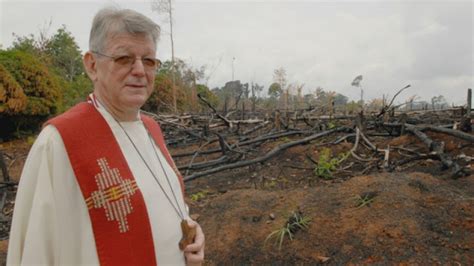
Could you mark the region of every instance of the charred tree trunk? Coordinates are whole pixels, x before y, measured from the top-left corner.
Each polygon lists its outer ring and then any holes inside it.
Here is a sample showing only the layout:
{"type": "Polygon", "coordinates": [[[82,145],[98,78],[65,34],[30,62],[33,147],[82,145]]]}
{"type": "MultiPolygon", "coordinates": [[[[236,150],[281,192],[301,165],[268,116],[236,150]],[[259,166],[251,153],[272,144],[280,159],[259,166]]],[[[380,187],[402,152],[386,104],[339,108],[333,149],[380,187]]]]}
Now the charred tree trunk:
{"type": "Polygon", "coordinates": [[[3,179],[3,181],[8,182],[10,181],[10,177],[9,176],[7,167],[5,161],[3,152],[0,149],[0,168],[2,173],[3,179]]]}

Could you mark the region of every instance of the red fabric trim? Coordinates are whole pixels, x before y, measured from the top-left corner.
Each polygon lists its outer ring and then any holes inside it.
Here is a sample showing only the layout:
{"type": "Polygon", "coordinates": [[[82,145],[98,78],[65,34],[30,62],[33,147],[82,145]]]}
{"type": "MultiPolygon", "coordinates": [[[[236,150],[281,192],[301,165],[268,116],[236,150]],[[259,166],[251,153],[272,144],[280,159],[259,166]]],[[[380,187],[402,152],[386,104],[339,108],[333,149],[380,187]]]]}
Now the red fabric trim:
{"type": "Polygon", "coordinates": [[[161,129],[159,125],[155,120],[148,116],[141,114],[141,118],[144,124],[148,130],[151,134],[156,144],[162,153],[165,157],[168,163],[173,169],[176,173],[178,177],[180,183],[183,196],[185,195],[184,184],[183,178],[176,166],[167,148],[161,129]]]}
{"type": "MultiPolygon", "coordinates": [[[[73,169],[85,200],[91,197],[91,193],[99,189],[95,177],[101,170],[96,161],[100,158],[106,158],[110,168],[117,168],[124,180],[128,179],[134,181],[133,176],[109,126],[102,116],[93,105],[86,103],[80,103],[65,113],[46,122],[55,126],[61,135],[73,169]]],[[[149,219],[144,200],[138,187],[134,194],[130,198],[130,202],[133,209],[126,217],[128,228],[127,232],[119,232],[118,221],[107,221],[104,208],[90,208],[89,213],[92,224],[100,265],[156,265],[155,251],[149,219]]]]}

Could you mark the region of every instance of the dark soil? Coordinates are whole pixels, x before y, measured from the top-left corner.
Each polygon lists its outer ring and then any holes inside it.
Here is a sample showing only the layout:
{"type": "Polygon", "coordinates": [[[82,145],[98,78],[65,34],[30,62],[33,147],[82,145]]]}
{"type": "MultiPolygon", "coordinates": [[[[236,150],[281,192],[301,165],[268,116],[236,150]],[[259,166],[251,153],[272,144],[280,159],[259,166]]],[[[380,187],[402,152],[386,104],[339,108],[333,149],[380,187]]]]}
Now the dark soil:
{"type": "MultiPolygon", "coordinates": [[[[376,167],[361,175],[368,165],[350,159],[342,165],[355,164],[349,170],[334,172],[334,179],[324,180],[314,176],[313,165],[307,156],[317,160],[325,139],[310,145],[294,147],[263,164],[223,172],[191,181],[186,184],[191,212],[201,225],[206,235],[206,265],[316,265],[365,264],[474,265],[474,175],[453,179],[442,169],[439,161],[426,160],[409,163],[391,173],[376,167]],[[274,238],[265,241],[268,235],[285,226],[291,215],[298,211],[311,220],[308,228],[295,231],[292,240],[285,238],[280,249],[274,238]]],[[[30,146],[25,140],[0,144],[0,148],[11,157],[6,159],[12,180],[18,180],[30,146]]],[[[454,157],[459,155],[474,156],[473,145],[445,135],[429,133],[433,139],[445,142],[447,151],[454,157]]],[[[379,147],[395,146],[406,147],[424,153],[428,152],[418,140],[410,135],[397,138],[373,138],[379,147]]],[[[353,144],[344,142],[330,147],[334,155],[348,151],[353,144]]],[[[0,262],[4,263],[9,240],[0,241],[0,262]]],[[[11,216],[14,192],[2,212],[11,216]]],[[[278,142],[263,144],[259,149],[263,153],[275,146],[278,142]]],[[[171,149],[172,153],[196,150],[191,147],[171,149]]],[[[391,160],[402,158],[404,153],[391,152],[391,160]]],[[[474,161],[467,160],[462,165],[474,170],[474,161]]],[[[178,159],[178,165],[186,164],[186,159],[178,159]]],[[[210,159],[220,155],[211,155],[205,159],[210,159]]]]}
{"type": "Polygon", "coordinates": [[[241,189],[211,194],[201,202],[192,206],[192,212],[200,214],[198,220],[206,232],[206,252],[208,265],[249,264],[253,265],[272,264],[278,265],[297,264],[314,265],[328,258],[327,264],[405,263],[410,264],[453,264],[457,262],[469,266],[474,262],[474,176],[456,180],[446,180],[422,173],[411,173],[395,174],[388,173],[375,175],[358,176],[341,183],[319,183],[312,187],[283,190],[241,189]],[[291,213],[298,210],[312,220],[307,231],[301,230],[296,233],[293,240],[285,239],[280,251],[273,241],[265,241],[266,237],[273,231],[283,227],[291,213]],[[358,196],[368,192],[376,192],[370,204],[358,207],[358,196]]]}

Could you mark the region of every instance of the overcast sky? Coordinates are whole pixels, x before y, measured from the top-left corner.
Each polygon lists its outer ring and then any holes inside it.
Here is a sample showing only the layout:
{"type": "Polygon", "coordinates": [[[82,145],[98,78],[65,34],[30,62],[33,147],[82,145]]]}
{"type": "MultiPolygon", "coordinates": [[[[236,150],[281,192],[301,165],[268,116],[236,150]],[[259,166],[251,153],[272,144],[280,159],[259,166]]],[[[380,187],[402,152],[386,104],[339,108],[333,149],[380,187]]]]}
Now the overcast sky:
{"type": "MultiPolygon", "coordinates": [[[[317,86],[341,93],[356,101],[360,96],[360,90],[351,86],[352,80],[358,75],[363,75],[362,85],[367,99],[388,95],[392,96],[401,88],[408,84],[413,85],[398,98],[404,100],[413,95],[429,101],[433,96],[444,95],[449,103],[464,104],[468,88],[474,88],[473,23],[473,1],[429,1],[425,0],[369,1],[242,1],[178,1],[174,2],[174,13],[175,55],[194,67],[207,66],[208,84],[210,88],[221,87],[232,78],[232,63],[234,63],[234,78],[245,82],[255,82],[265,86],[265,91],[272,82],[274,69],[281,67],[286,69],[289,83],[304,84],[304,93],[313,92],[317,86]]],[[[141,0],[127,1],[44,1],[0,0],[0,43],[4,49],[12,44],[12,31],[19,35],[36,34],[50,19],[53,23],[48,33],[53,34],[63,23],[76,39],[82,51],[88,50],[88,36],[93,16],[102,7],[114,4],[139,11],[150,17],[161,25],[163,34],[158,47],[158,57],[163,61],[170,60],[169,27],[159,14],[152,12],[150,2],[141,0]]]]}

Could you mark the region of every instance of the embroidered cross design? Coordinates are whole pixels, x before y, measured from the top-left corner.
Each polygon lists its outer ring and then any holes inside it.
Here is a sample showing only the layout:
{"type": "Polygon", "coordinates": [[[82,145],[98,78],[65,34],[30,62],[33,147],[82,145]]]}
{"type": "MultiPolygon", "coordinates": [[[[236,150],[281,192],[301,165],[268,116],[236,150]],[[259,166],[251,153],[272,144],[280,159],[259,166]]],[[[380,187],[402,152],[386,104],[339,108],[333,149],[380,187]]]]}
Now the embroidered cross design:
{"type": "Polygon", "coordinates": [[[101,172],[95,175],[95,179],[97,184],[98,190],[91,193],[86,202],[88,209],[97,208],[104,208],[107,220],[110,221],[118,221],[119,229],[121,233],[126,233],[129,229],[127,217],[133,210],[130,200],[130,198],[135,192],[138,189],[135,180],[127,179],[122,178],[118,169],[116,168],[111,169],[106,159],[104,157],[97,160],[101,172]]]}

